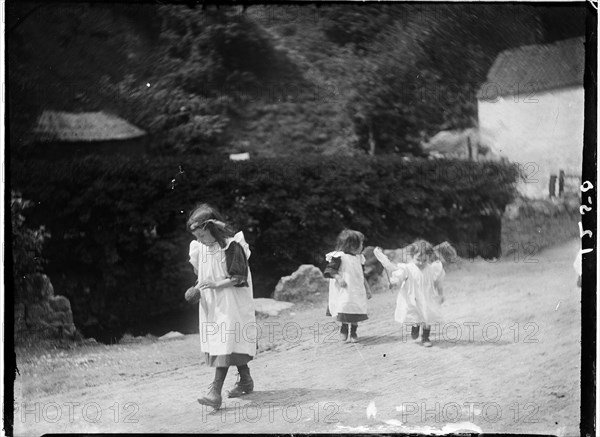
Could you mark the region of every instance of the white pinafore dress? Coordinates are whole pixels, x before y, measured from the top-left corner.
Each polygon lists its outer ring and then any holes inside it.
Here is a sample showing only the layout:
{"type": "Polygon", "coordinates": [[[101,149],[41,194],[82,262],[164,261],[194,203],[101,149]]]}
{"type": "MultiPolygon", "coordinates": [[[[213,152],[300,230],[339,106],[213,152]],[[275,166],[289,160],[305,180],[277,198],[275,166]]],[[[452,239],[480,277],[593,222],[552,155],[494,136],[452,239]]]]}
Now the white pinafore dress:
{"type": "Polygon", "coordinates": [[[444,278],[445,274],[441,261],[435,261],[421,269],[413,263],[399,264],[396,270],[392,272],[392,282],[403,283],[398,293],[394,318],[397,322],[414,324],[423,323],[429,325],[442,322],[441,299],[435,285],[436,281],[440,281],[444,278]]]}
{"type": "Polygon", "coordinates": [[[364,282],[363,266],[365,262],[365,258],[362,254],[358,255],[349,254],[339,251],[335,251],[326,254],[326,260],[329,264],[325,270],[325,277],[329,277],[329,312],[332,317],[343,323],[355,323],[368,319],[367,312],[367,294],[364,282]],[[340,274],[348,286],[340,288],[333,276],[336,273],[340,274]],[[335,265],[339,266],[336,268],[332,267],[335,265]]]}
{"type": "MultiPolygon", "coordinates": [[[[254,358],[257,348],[257,327],[253,302],[252,280],[249,267],[247,270],[247,286],[231,286],[217,290],[211,289],[201,289],[201,299],[199,303],[199,328],[201,352],[205,353],[205,359],[207,364],[214,367],[225,367],[233,365],[244,365],[254,358]]],[[[190,243],[190,263],[198,270],[198,281],[218,281],[231,277],[227,270],[226,251],[234,241],[242,247],[247,260],[250,255],[250,249],[245,240],[242,232],[238,232],[235,236],[226,240],[226,246],[222,248],[218,245],[212,246],[207,246],[195,240],[190,243]]]]}

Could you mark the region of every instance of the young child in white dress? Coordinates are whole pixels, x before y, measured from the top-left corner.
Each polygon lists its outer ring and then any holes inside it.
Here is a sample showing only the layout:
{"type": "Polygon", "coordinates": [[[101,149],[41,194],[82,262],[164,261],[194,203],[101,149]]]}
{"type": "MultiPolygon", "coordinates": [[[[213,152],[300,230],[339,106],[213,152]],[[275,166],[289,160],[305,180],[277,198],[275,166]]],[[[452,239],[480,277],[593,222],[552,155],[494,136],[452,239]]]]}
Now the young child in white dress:
{"type": "Polygon", "coordinates": [[[346,341],[350,333],[350,342],[358,341],[357,330],[358,322],[367,320],[367,299],[371,298],[371,293],[363,272],[363,266],[366,258],[362,255],[364,236],[360,231],[345,229],[337,236],[336,250],[325,255],[327,263],[323,276],[330,278],[329,289],[328,314],[342,323],[340,333],[342,341],[346,341]]]}
{"type": "Polygon", "coordinates": [[[435,255],[431,244],[423,240],[418,240],[407,247],[407,253],[409,257],[408,263],[395,264],[390,261],[380,248],[374,249],[374,254],[388,272],[392,283],[401,285],[397,298],[395,313],[394,317],[397,322],[404,324],[411,324],[411,337],[416,340],[419,335],[419,331],[422,325],[423,330],[421,341],[424,347],[431,347],[430,333],[431,325],[442,321],[441,310],[441,304],[443,300],[443,288],[442,283],[445,273],[441,260],[431,261],[435,255]]]}
{"type": "Polygon", "coordinates": [[[253,301],[252,280],[248,262],[250,251],[242,232],[235,233],[223,220],[220,214],[211,205],[201,204],[192,211],[187,223],[188,228],[196,239],[190,243],[189,257],[197,277],[197,284],[195,288],[200,291],[199,308],[200,347],[208,365],[216,368],[214,382],[210,385],[208,394],[198,399],[199,403],[217,409],[221,407],[222,401],[221,391],[229,366],[237,366],[240,379],[229,393],[228,397],[237,397],[253,391],[254,385],[247,363],[255,356],[257,346],[255,312],[253,301]]]}

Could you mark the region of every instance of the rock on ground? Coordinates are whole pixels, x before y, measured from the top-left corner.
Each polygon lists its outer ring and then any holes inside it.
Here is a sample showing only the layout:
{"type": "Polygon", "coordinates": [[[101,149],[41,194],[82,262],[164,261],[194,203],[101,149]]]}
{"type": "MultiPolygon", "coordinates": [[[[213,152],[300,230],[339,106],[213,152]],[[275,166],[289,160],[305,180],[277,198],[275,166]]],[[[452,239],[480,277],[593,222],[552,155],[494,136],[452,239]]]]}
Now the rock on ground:
{"type": "Polygon", "coordinates": [[[292,275],[281,278],[274,292],[274,299],[280,301],[318,301],[322,300],[324,294],[328,293],[329,282],[323,275],[321,271],[314,265],[306,264],[300,266],[292,275]]]}
{"type": "Polygon", "coordinates": [[[253,298],[255,310],[259,315],[274,316],[278,315],[280,312],[293,306],[293,303],[289,302],[283,302],[268,298],[253,298]]]}

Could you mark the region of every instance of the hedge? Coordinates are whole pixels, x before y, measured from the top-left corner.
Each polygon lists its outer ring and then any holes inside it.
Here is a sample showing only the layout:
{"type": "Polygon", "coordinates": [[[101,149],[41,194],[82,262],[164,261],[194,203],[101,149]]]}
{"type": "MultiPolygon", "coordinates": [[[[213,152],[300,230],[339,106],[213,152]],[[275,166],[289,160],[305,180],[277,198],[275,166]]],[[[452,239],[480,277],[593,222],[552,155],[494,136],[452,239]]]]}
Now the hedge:
{"type": "Polygon", "coordinates": [[[345,227],[361,230],[367,237],[366,244],[391,248],[401,246],[421,236],[434,244],[447,239],[459,248],[485,237],[484,220],[489,215],[498,217],[515,196],[516,168],[509,164],[488,162],[477,163],[454,160],[430,160],[393,157],[335,157],[312,156],[299,159],[260,159],[238,162],[190,157],[183,158],[139,159],[89,157],[82,160],[12,162],[11,185],[35,204],[27,218],[30,227],[44,225],[52,236],[46,243],[43,256],[49,261],[45,269],[58,293],[68,296],[72,303],[76,325],[81,328],[97,323],[104,328],[122,332],[150,318],[184,308],[183,292],[195,282],[187,253],[192,236],[186,232],[185,222],[189,212],[197,202],[209,202],[221,209],[235,227],[244,231],[253,253],[250,260],[256,297],[270,297],[279,278],[292,273],[300,264],[309,263],[322,266],[324,254],[333,248],[336,235],[345,227]]]}

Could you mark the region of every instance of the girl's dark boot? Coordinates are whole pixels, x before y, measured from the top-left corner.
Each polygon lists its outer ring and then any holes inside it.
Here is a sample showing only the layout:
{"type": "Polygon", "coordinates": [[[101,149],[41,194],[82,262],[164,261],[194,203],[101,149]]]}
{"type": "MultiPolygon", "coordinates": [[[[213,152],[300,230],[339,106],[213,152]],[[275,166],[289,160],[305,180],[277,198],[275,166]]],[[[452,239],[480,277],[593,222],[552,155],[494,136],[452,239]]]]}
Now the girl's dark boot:
{"type": "Polygon", "coordinates": [[[357,332],[357,324],[351,324],[350,339],[351,342],[355,342],[358,341],[357,332]]]}
{"type": "Polygon", "coordinates": [[[342,323],[340,330],[340,337],[342,341],[346,341],[348,338],[348,324],[344,323],[342,323]]]}
{"type": "Polygon", "coordinates": [[[423,327],[422,344],[425,347],[432,347],[432,344],[429,337],[431,328],[427,328],[423,327]]]}
{"type": "Polygon", "coordinates": [[[411,328],[411,337],[414,341],[415,340],[419,337],[420,326],[418,325],[413,325],[411,328]]]}
{"type": "Polygon", "coordinates": [[[232,390],[227,393],[229,398],[239,397],[245,394],[251,393],[254,388],[254,384],[252,379],[250,375],[250,371],[248,365],[241,366],[237,366],[238,370],[239,376],[238,380],[232,390]]]}
{"type": "Polygon", "coordinates": [[[344,341],[348,340],[348,324],[346,323],[342,323],[342,327],[340,329],[340,338],[343,342],[344,341]]]}
{"type": "Polygon", "coordinates": [[[211,406],[216,410],[220,409],[222,402],[221,390],[229,367],[217,367],[215,374],[215,378],[213,382],[209,385],[209,392],[204,396],[198,398],[198,402],[203,405],[211,406]]]}

